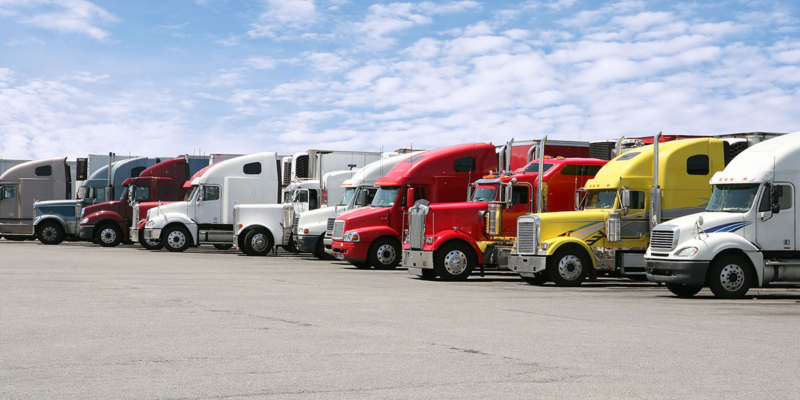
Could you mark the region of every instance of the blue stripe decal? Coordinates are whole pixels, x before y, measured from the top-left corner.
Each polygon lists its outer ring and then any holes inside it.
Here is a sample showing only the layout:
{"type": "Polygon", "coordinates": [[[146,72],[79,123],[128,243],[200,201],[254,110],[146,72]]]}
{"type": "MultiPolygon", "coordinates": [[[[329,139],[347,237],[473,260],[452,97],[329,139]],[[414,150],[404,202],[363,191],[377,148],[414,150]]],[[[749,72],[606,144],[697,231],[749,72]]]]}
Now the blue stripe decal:
{"type": "Polygon", "coordinates": [[[735,222],[731,223],[727,223],[721,225],[703,230],[708,233],[723,232],[735,232],[753,223],[751,222],[735,222]]]}

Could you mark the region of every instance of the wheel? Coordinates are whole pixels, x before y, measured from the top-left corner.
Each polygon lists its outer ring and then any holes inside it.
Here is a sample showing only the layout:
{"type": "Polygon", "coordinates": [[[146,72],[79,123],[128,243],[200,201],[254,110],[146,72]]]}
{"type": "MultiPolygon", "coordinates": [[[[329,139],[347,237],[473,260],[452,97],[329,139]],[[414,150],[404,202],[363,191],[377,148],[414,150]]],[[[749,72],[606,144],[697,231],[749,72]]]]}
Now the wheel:
{"type": "Polygon", "coordinates": [[[138,234],[139,238],[138,239],[139,244],[144,248],[148,250],[160,250],[163,248],[163,244],[159,240],[151,239],[144,239],[144,231],[140,230],[138,234]]]}
{"type": "Polygon", "coordinates": [[[693,296],[697,294],[703,288],[701,287],[691,286],[683,284],[667,283],[666,282],[666,286],[669,291],[679,297],[684,298],[688,298],[693,296]]]}
{"type": "Polygon", "coordinates": [[[548,273],[545,271],[534,275],[534,277],[521,277],[524,281],[530,284],[538,286],[542,286],[550,280],[548,273]]]}
{"type": "Polygon", "coordinates": [[[710,267],[707,279],[708,285],[713,293],[718,297],[728,299],[735,299],[742,298],[750,288],[752,280],[752,272],[749,262],[738,255],[730,254],[721,257],[713,261],[710,267]]]}
{"type": "Polygon", "coordinates": [[[557,250],[554,255],[548,258],[547,263],[547,272],[550,278],[557,286],[568,287],[572,287],[579,286],[586,278],[588,274],[588,269],[593,267],[583,250],[572,247],[567,247],[557,250]]]}
{"type": "Polygon", "coordinates": [[[248,232],[245,237],[243,250],[246,255],[253,256],[263,256],[268,254],[272,249],[272,241],[268,233],[262,229],[255,229],[248,232]]]}
{"type": "MultiPolygon", "coordinates": [[[[56,245],[64,241],[65,233],[63,227],[56,221],[46,221],[38,226],[37,233],[37,237],[41,243],[48,245],[56,245]]],[[[5,238],[9,240],[9,237],[5,238]]]]}
{"type": "Polygon", "coordinates": [[[188,231],[185,227],[178,225],[173,225],[164,229],[161,235],[160,241],[169,252],[184,252],[190,245],[191,238],[188,231]]]}
{"type": "Polygon", "coordinates": [[[395,269],[401,260],[400,245],[396,239],[389,237],[385,237],[377,239],[370,247],[368,258],[368,263],[376,269],[395,269]]]}
{"type": "Polygon", "coordinates": [[[121,231],[119,227],[112,223],[104,223],[98,227],[95,231],[95,242],[99,244],[104,247],[115,247],[120,244],[122,239],[122,235],[121,231]]]}
{"type": "Polygon", "coordinates": [[[469,276],[477,263],[472,249],[468,245],[458,242],[445,243],[446,244],[439,248],[434,255],[434,270],[441,279],[447,281],[455,281],[466,280],[469,276]]]}
{"type": "Polygon", "coordinates": [[[324,241],[324,234],[322,234],[319,238],[317,242],[316,248],[314,253],[315,257],[321,260],[331,260],[334,258],[325,252],[324,241]]]}
{"type": "Polygon", "coordinates": [[[224,251],[224,250],[228,250],[232,248],[232,244],[214,244],[214,246],[216,249],[224,251]]]}

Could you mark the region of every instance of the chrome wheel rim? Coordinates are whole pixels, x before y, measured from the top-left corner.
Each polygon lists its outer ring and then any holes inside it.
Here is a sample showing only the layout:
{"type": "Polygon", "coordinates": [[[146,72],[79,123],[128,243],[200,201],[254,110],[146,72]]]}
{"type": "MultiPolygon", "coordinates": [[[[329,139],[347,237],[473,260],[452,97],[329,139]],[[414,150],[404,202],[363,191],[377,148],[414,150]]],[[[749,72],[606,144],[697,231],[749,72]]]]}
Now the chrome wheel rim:
{"type": "Polygon", "coordinates": [[[577,279],[581,275],[582,271],[582,264],[579,258],[573,255],[569,255],[564,257],[559,261],[558,268],[559,275],[564,279],[570,281],[577,279]]]}
{"type": "Polygon", "coordinates": [[[739,290],[744,284],[744,270],[738,265],[734,264],[730,264],[725,266],[722,270],[720,274],[720,280],[721,284],[725,290],[732,292],[739,290]]]}
{"type": "Polygon", "coordinates": [[[262,233],[257,233],[252,237],[251,242],[251,246],[254,250],[259,252],[264,251],[267,247],[268,242],[266,236],[262,233]]]}
{"type": "Polygon", "coordinates": [[[460,275],[466,270],[467,266],[467,257],[462,251],[458,250],[455,250],[448,252],[444,259],[444,266],[447,272],[453,275],[460,275]]]}
{"type": "Polygon", "coordinates": [[[388,244],[384,244],[378,248],[377,253],[377,258],[380,263],[384,265],[389,265],[395,260],[396,256],[396,251],[394,247],[388,244]]]}
{"type": "Polygon", "coordinates": [[[57,235],[57,232],[56,228],[51,226],[46,226],[48,227],[43,228],[41,233],[42,237],[45,241],[54,241],[57,235]]]}
{"type": "Polygon", "coordinates": [[[116,231],[112,228],[104,228],[100,233],[100,238],[103,243],[110,244],[117,240],[117,235],[116,231]]]}
{"type": "Polygon", "coordinates": [[[183,246],[186,242],[186,238],[183,232],[177,231],[173,231],[168,234],[167,241],[172,248],[179,248],[183,246]]]}
{"type": "Polygon", "coordinates": [[[145,239],[145,241],[148,245],[152,246],[156,246],[159,244],[159,240],[155,239],[145,239]]]}

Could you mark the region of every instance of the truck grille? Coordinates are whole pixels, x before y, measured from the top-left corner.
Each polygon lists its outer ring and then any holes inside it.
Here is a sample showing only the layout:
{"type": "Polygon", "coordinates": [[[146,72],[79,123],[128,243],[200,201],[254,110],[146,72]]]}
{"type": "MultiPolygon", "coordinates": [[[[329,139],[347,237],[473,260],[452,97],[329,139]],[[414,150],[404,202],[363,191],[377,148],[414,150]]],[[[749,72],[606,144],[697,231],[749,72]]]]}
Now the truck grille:
{"type": "Polygon", "coordinates": [[[345,221],[335,221],[332,233],[332,238],[335,239],[341,240],[344,236],[344,229],[345,221]]]}
{"type": "Polygon", "coordinates": [[[536,254],[539,243],[538,232],[539,231],[538,227],[539,221],[538,217],[531,217],[523,216],[518,219],[517,224],[517,248],[518,254],[529,255],[536,254]]]}
{"type": "Polygon", "coordinates": [[[335,220],[338,215],[334,215],[334,216],[329,217],[327,221],[326,232],[326,237],[331,237],[334,229],[335,220]]]}
{"type": "Polygon", "coordinates": [[[408,229],[409,235],[408,239],[410,248],[418,250],[423,248],[425,237],[425,221],[428,210],[428,207],[420,204],[413,206],[409,211],[408,229]]]}
{"type": "Polygon", "coordinates": [[[292,232],[295,236],[296,235],[298,234],[299,216],[300,218],[299,214],[295,214],[292,223],[292,232]]]}
{"type": "Polygon", "coordinates": [[[650,247],[655,250],[666,251],[670,251],[674,249],[675,245],[675,231],[670,229],[671,230],[661,229],[655,229],[651,232],[650,241],[650,247]]]}

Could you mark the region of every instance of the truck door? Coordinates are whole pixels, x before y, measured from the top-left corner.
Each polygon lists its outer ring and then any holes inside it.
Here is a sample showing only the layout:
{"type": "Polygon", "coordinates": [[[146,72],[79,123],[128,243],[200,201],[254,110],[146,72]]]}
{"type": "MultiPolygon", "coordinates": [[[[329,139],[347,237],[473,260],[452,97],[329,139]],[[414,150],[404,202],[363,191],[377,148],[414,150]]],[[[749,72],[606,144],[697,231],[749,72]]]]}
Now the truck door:
{"type": "Polygon", "coordinates": [[[198,202],[195,208],[195,220],[200,224],[221,224],[221,216],[220,186],[211,185],[203,185],[201,194],[203,198],[203,202],[198,202]]]}
{"type": "Polygon", "coordinates": [[[796,227],[794,200],[794,187],[788,183],[775,183],[775,193],[780,210],[777,214],[770,215],[770,185],[766,185],[762,188],[761,199],[755,223],[756,227],[756,242],[765,251],[793,251],[797,249],[795,237],[796,227]]]}
{"type": "Polygon", "coordinates": [[[17,185],[5,185],[0,188],[0,220],[11,220],[19,218],[17,205],[19,201],[17,197],[17,185]]]}
{"type": "Polygon", "coordinates": [[[510,208],[503,209],[501,220],[501,230],[502,236],[516,236],[516,222],[519,217],[528,213],[531,212],[530,204],[531,206],[529,186],[512,186],[512,200],[510,208]]]}
{"type": "Polygon", "coordinates": [[[649,230],[650,228],[648,216],[646,210],[647,206],[646,195],[644,191],[631,190],[630,195],[630,209],[627,214],[621,216],[621,241],[620,247],[642,248],[646,248],[649,242],[649,230]]]}

